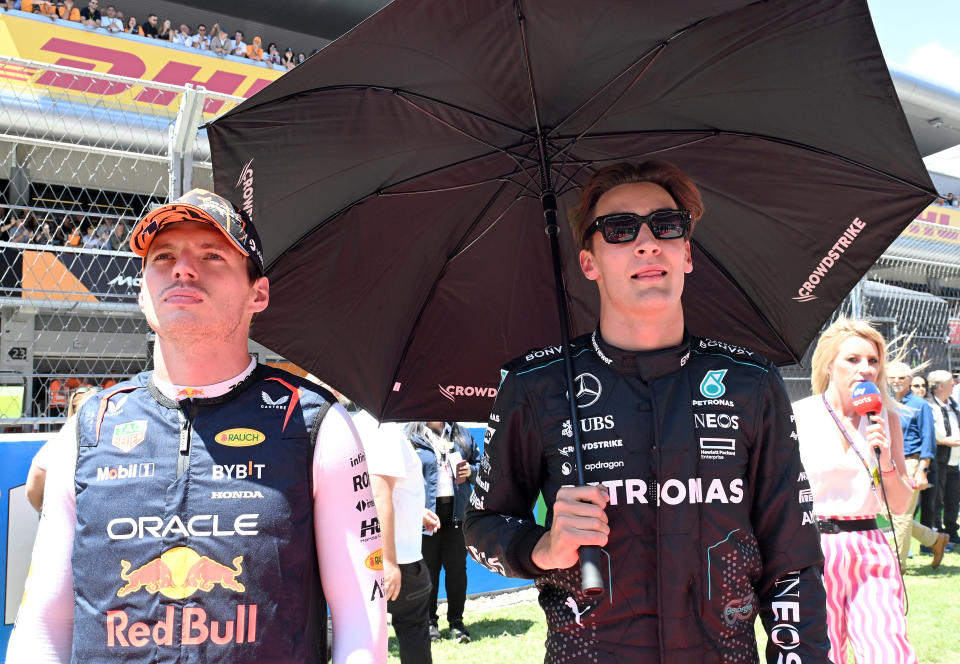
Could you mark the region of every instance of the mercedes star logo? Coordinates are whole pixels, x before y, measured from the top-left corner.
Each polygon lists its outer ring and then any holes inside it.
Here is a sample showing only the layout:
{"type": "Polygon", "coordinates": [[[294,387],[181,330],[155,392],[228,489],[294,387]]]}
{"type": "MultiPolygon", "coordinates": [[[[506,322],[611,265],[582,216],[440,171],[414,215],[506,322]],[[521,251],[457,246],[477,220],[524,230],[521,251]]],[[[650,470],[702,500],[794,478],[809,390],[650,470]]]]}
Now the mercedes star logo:
{"type": "Polygon", "coordinates": [[[575,382],[577,389],[576,397],[577,401],[577,405],[581,408],[589,407],[597,402],[601,394],[601,383],[593,374],[587,373],[582,373],[575,378],[575,382]]]}

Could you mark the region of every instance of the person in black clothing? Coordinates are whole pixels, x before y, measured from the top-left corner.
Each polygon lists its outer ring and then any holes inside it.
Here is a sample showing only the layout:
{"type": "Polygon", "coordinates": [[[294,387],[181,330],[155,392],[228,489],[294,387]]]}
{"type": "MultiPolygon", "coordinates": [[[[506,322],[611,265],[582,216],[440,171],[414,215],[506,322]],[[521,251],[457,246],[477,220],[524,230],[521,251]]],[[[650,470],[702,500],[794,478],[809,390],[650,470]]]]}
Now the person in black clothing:
{"type": "Polygon", "coordinates": [[[960,407],[951,395],[954,386],[950,371],[936,370],[928,374],[929,389],[928,400],[932,408],[936,441],[937,443],[935,461],[937,466],[934,509],[935,521],[934,526],[938,531],[948,534],[952,544],[960,544],[958,533],[958,511],[960,511],[960,407]]]}
{"type": "Polygon", "coordinates": [[[598,329],[571,342],[576,393],[568,395],[560,347],[554,346],[531,352],[506,365],[485,438],[484,451],[464,527],[467,549],[476,561],[503,575],[536,579],[548,625],[545,662],[597,662],[730,664],[759,661],[753,623],[759,614],[768,633],[767,663],[822,664],[829,661],[822,552],[812,513],[812,495],[800,459],[792,412],[780,374],[771,363],[747,348],[687,334],[681,300],[685,276],[693,270],[690,239],[704,206],[693,180],[669,163],[650,162],[609,166],[591,177],[571,218],[583,273],[598,286],[601,306],[598,329]],[[577,552],[584,544],[603,547],[606,588],[600,596],[583,592],[577,552]],[[577,487],[573,427],[581,429],[585,485],[577,487]],[[535,523],[532,509],[541,493],[547,508],[545,527],[535,523]],[[570,423],[570,398],[578,404],[580,422],[570,423]]]}
{"type": "Polygon", "coordinates": [[[463,615],[467,588],[466,555],[462,526],[465,509],[471,493],[471,484],[478,474],[479,451],[470,433],[455,423],[435,422],[414,422],[407,426],[405,433],[421,460],[425,489],[425,526],[422,541],[422,554],[429,570],[433,587],[430,608],[430,635],[433,642],[442,639],[438,626],[437,603],[441,567],[445,572],[445,586],[447,597],[447,615],[451,638],[460,643],[470,642],[470,635],[463,622],[463,615]]]}
{"type": "Polygon", "coordinates": [[[140,27],[141,34],[147,37],[156,39],[158,36],[158,31],[157,26],[158,22],[158,18],[156,14],[150,14],[146,22],[143,23],[140,27]]]}
{"type": "Polygon", "coordinates": [[[80,10],[81,20],[82,24],[88,27],[99,28],[101,25],[101,13],[99,9],[99,0],[89,0],[87,7],[80,10]]]}

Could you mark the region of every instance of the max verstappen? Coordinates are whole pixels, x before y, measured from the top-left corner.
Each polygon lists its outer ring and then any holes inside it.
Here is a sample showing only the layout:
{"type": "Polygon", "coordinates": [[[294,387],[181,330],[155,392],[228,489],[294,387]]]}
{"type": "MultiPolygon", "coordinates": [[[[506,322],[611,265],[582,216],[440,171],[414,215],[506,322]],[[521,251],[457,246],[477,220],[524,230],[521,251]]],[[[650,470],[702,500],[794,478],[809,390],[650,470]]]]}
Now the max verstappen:
{"type": "Polygon", "coordinates": [[[156,335],[154,368],[91,399],[58,435],[61,463],[49,469],[44,506],[24,598],[6,662],[257,662],[312,663],[325,661],[327,602],[338,636],[332,650],[334,662],[386,662],[386,624],[378,520],[372,506],[372,495],[361,445],[348,415],[329,393],[290,374],[258,364],[246,350],[252,315],[267,308],[269,293],[258,236],[250,221],[226,200],[208,191],[194,190],[146,215],[131,233],[131,249],[144,258],[139,304],[156,335]]]}
{"type": "Polygon", "coordinates": [[[759,661],[753,623],[759,613],[769,637],[765,660],[772,664],[824,663],[829,661],[821,548],[811,513],[812,498],[800,460],[790,404],[776,367],[747,349],[686,334],[681,301],[685,275],[693,270],[689,238],[703,210],[699,192],[687,175],[663,161],[605,167],[590,180],[572,217],[583,273],[599,287],[601,306],[599,329],[571,342],[587,486],[573,486],[577,472],[560,347],[534,351],[508,364],[490,420],[485,449],[465,525],[467,549],[478,562],[503,575],[535,578],[548,626],[545,662],[734,663],[759,661]],[[584,545],[599,545],[609,553],[611,597],[582,594],[577,548],[584,545]],[[531,510],[541,491],[547,507],[546,528],[536,525],[531,510]]]}

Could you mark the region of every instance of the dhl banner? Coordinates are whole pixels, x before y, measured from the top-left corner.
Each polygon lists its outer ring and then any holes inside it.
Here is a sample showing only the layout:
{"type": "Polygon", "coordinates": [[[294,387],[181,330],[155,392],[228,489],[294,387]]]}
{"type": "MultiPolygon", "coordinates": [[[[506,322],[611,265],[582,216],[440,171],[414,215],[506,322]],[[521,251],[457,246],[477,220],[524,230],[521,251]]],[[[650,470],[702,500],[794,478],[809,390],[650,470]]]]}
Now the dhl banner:
{"type": "MultiPolygon", "coordinates": [[[[14,11],[0,12],[0,55],[175,85],[194,84],[216,92],[245,97],[252,96],[286,71],[202,53],[190,48],[162,44],[146,38],[120,33],[111,34],[106,31],[14,11]]],[[[111,97],[119,104],[155,111],[161,108],[176,111],[177,94],[171,92],[122,83],[72,76],[9,64],[0,64],[0,82],[46,91],[52,88],[80,96],[111,97]]],[[[208,100],[204,108],[206,114],[213,115],[225,110],[223,101],[208,100]]]]}
{"type": "Polygon", "coordinates": [[[930,205],[914,221],[927,223],[911,223],[901,236],[905,238],[920,238],[960,246],[960,209],[930,205]]]}

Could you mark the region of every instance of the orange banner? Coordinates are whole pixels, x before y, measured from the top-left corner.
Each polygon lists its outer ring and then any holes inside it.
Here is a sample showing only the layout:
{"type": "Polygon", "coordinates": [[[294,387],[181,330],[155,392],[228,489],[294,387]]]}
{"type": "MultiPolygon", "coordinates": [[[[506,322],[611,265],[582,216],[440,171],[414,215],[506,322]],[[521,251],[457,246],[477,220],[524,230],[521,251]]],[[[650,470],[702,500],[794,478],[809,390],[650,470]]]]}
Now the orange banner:
{"type": "Polygon", "coordinates": [[[916,218],[916,222],[927,222],[922,224],[912,223],[903,233],[901,237],[918,238],[925,238],[955,245],[960,245],[960,209],[930,205],[916,218]]]}
{"type": "MultiPolygon", "coordinates": [[[[203,54],[193,49],[160,43],[146,38],[124,34],[114,34],[61,20],[54,22],[47,18],[15,11],[0,12],[0,55],[175,85],[194,84],[216,92],[245,97],[251,96],[282,75],[285,70],[269,68],[229,58],[203,54]]],[[[32,88],[65,90],[80,96],[113,97],[120,103],[146,108],[168,107],[175,111],[178,94],[139,86],[68,75],[0,63],[0,79],[5,84],[22,84],[32,88]]],[[[204,108],[205,114],[214,115],[225,109],[222,101],[208,100],[204,108]]]]}

